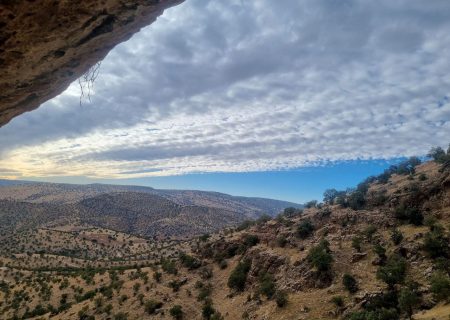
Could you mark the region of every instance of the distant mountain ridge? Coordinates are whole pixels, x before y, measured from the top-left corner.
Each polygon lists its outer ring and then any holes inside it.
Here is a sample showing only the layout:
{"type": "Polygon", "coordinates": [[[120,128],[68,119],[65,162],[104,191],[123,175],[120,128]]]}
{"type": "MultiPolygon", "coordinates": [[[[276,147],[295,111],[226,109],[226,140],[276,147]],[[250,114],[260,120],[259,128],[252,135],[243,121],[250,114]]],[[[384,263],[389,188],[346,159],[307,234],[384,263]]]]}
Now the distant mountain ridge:
{"type": "Polygon", "coordinates": [[[144,236],[177,237],[196,235],[235,225],[247,219],[256,219],[265,214],[274,216],[287,207],[303,207],[298,204],[284,201],[261,198],[238,197],[216,192],[188,190],[160,190],[149,187],[96,184],[83,185],[21,181],[0,180],[0,222],[4,222],[10,227],[2,232],[12,231],[16,228],[35,228],[77,223],[101,227],[144,236]]]}

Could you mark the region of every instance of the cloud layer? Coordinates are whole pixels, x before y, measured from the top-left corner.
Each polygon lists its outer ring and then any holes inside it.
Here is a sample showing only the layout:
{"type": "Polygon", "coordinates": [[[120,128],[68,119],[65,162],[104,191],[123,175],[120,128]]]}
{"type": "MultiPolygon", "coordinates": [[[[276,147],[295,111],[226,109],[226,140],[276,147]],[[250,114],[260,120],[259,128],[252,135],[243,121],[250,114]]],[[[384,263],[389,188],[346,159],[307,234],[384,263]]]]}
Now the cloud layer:
{"type": "Polygon", "coordinates": [[[112,51],[102,64],[91,102],[79,107],[79,89],[75,83],[64,93],[35,111],[18,118],[0,130],[0,175],[12,177],[67,175],[109,178],[120,178],[200,172],[233,171],[239,172],[293,168],[331,161],[361,159],[381,159],[425,153],[430,146],[447,144],[450,136],[450,3],[444,0],[427,2],[415,0],[369,2],[360,0],[250,1],[188,0],[183,4],[169,10],[155,23],[112,51]]]}

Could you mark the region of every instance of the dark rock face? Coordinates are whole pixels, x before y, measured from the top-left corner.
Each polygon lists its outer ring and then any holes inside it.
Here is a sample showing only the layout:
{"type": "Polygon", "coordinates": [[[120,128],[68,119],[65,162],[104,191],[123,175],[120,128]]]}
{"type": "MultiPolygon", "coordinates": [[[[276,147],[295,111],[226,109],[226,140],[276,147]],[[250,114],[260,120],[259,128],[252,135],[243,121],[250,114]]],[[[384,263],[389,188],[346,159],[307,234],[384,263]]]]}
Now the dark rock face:
{"type": "Polygon", "coordinates": [[[114,46],[128,39],[141,28],[150,24],[167,8],[179,4],[185,0],[105,0],[65,1],[43,0],[33,1],[23,0],[1,1],[0,11],[0,127],[22,113],[35,109],[41,104],[61,93],[75,80],[84,74],[96,63],[102,60],[114,46]]]}

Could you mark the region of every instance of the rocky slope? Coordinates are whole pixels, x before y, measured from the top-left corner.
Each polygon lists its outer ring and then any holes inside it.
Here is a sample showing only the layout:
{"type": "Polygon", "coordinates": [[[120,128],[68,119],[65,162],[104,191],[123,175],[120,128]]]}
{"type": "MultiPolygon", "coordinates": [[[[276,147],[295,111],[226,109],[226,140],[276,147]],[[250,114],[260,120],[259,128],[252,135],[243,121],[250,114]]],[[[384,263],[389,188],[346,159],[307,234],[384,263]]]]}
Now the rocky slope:
{"type": "Polygon", "coordinates": [[[150,24],[168,7],[181,3],[184,0],[144,0],[128,1],[124,0],[84,1],[45,1],[13,0],[0,3],[0,80],[0,127],[16,116],[36,108],[41,104],[59,94],[67,88],[69,84],[87,72],[90,68],[103,59],[114,46],[128,39],[141,28],[150,24]]]}

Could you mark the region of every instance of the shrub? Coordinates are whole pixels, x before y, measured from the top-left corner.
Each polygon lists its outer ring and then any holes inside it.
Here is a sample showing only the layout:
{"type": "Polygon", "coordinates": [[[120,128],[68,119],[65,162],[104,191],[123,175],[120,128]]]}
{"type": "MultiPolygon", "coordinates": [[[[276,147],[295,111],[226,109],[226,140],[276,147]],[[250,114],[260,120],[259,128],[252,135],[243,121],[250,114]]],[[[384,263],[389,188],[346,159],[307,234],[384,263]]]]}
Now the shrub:
{"type": "Polygon", "coordinates": [[[246,220],[244,221],[238,226],[236,228],[237,231],[241,231],[245,230],[254,225],[255,225],[255,221],[250,220],[246,220]]]}
{"type": "Polygon", "coordinates": [[[362,246],[361,248],[362,240],[360,236],[356,236],[352,238],[352,246],[357,252],[361,252],[362,246]]]}
{"type": "Polygon", "coordinates": [[[358,290],[358,285],[356,279],[351,275],[346,273],[346,274],[343,275],[343,279],[342,281],[345,288],[352,294],[357,292],[358,290]]]}
{"type": "Polygon", "coordinates": [[[276,289],[275,287],[275,283],[272,275],[271,275],[267,273],[260,278],[260,286],[259,291],[269,299],[271,299],[275,293],[276,289]]]}
{"type": "Polygon", "coordinates": [[[367,241],[372,242],[373,238],[373,235],[376,233],[377,229],[374,225],[370,225],[364,230],[364,234],[367,240],[367,241]]]}
{"type": "Polygon", "coordinates": [[[288,296],[286,292],[284,291],[277,291],[275,294],[275,300],[278,307],[281,308],[287,305],[288,301],[288,296]]]}
{"type": "Polygon", "coordinates": [[[163,259],[161,263],[162,269],[166,272],[170,274],[176,275],[178,271],[177,270],[176,266],[175,261],[166,259],[163,259]]]}
{"type": "Polygon", "coordinates": [[[420,298],[415,289],[411,287],[406,287],[401,289],[399,295],[398,299],[399,303],[399,308],[411,319],[414,309],[420,302],[420,298]]]}
{"type": "Polygon", "coordinates": [[[446,300],[450,301],[450,278],[447,276],[441,273],[437,273],[432,276],[431,283],[431,293],[432,291],[434,297],[437,301],[441,301],[446,300]]]}
{"type": "Polygon", "coordinates": [[[447,152],[447,155],[444,150],[440,147],[433,147],[429,152],[427,156],[431,158],[435,161],[439,163],[444,163],[449,160],[450,156],[447,152]]]}
{"type": "Polygon", "coordinates": [[[334,296],[331,298],[331,302],[336,305],[335,306],[340,308],[344,306],[344,298],[341,296],[334,296]]]}
{"type": "Polygon", "coordinates": [[[292,207],[289,207],[284,209],[283,214],[284,216],[289,218],[292,217],[293,217],[302,213],[302,211],[303,210],[292,207]]]}
{"type": "Polygon", "coordinates": [[[307,259],[311,264],[314,267],[320,272],[325,272],[330,270],[333,260],[332,256],[329,249],[329,244],[326,240],[322,240],[317,246],[311,248],[308,254],[307,259]]]}
{"type": "Polygon", "coordinates": [[[183,318],[183,314],[182,307],[179,305],[174,305],[169,311],[171,316],[175,319],[179,320],[183,318]]]}
{"type": "Polygon", "coordinates": [[[313,200],[309,201],[304,204],[305,208],[313,208],[317,207],[318,201],[316,200],[313,200]]]}
{"type": "Polygon", "coordinates": [[[180,256],[180,260],[183,266],[191,270],[199,268],[201,266],[201,262],[197,259],[187,254],[183,253],[181,253],[180,256]]]}
{"type": "Polygon", "coordinates": [[[282,248],[284,248],[288,242],[287,238],[285,236],[281,235],[282,236],[277,237],[276,241],[278,246],[282,248]]]}
{"type": "Polygon", "coordinates": [[[392,230],[391,239],[395,245],[399,245],[403,240],[403,234],[397,229],[392,230]]]}
{"type": "Polygon", "coordinates": [[[335,189],[326,189],[323,195],[323,199],[324,203],[333,204],[334,200],[338,195],[338,191],[335,189]]]}
{"type": "Polygon", "coordinates": [[[297,236],[303,239],[307,238],[309,236],[313,233],[314,229],[314,225],[312,224],[310,220],[303,220],[299,225],[297,229],[297,236]]]}
{"type": "Polygon", "coordinates": [[[251,261],[249,260],[245,260],[240,262],[239,262],[237,266],[235,268],[231,273],[228,280],[228,286],[232,289],[234,289],[238,291],[242,291],[244,290],[247,277],[247,275],[251,267],[251,261]]]}
{"type": "Polygon", "coordinates": [[[407,221],[412,224],[418,226],[423,224],[423,222],[424,218],[422,213],[417,208],[413,207],[412,208],[401,205],[396,208],[394,213],[396,218],[400,220],[407,221]]]}
{"type": "Polygon", "coordinates": [[[155,313],[157,309],[160,309],[163,305],[163,303],[162,302],[151,299],[151,300],[146,301],[144,305],[145,311],[150,315],[155,313]]]}
{"type": "Polygon", "coordinates": [[[447,257],[449,254],[449,250],[448,239],[445,237],[444,230],[441,226],[434,225],[432,230],[425,234],[424,244],[423,248],[432,258],[443,257],[447,257]]]}
{"type": "Polygon", "coordinates": [[[353,192],[348,196],[347,202],[348,200],[348,206],[354,210],[360,210],[364,208],[366,202],[364,193],[358,190],[353,192]]]}
{"type": "Polygon", "coordinates": [[[397,310],[393,308],[388,309],[384,308],[383,308],[371,311],[365,311],[355,312],[350,314],[347,319],[350,320],[398,320],[399,316],[397,310]]]}
{"type": "Polygon", "coordinates": [[[155,281],[159,283],[161,282],[162,274],[162,273],[156,271],[155,273],[154,271],[153,277],[155,281]]]}
{"type": "Polygon", "coordinates": [[[120,312],[114,315],[114,320],[127,320],[128,318],[128,314],[123,312],[120,312]]]}
{"type": "Polygon", "coordinates": [[[258,244],[259,242],[259,237],[256,235],[246,234],[244,237],[243,242],[246,247],[252,247],[258,244]]]}
{"type": "Polygon", "coordinates": [[[406,267],[407,267],[405,259],[396,255],[394,255],[389,257],[385,265],[384,266],[380,266],[377,272],[377,278],[383,281],[391,288],[398,283],[403,283],[405,277],[406,271],[406,267]]]}
{"type": "Polygon", "coordinates": [[[377,243],[375,244],[373,249],[376,254],[381,258],[385,258],[386,256],[386,249],[379,243],[377,243]]]}

